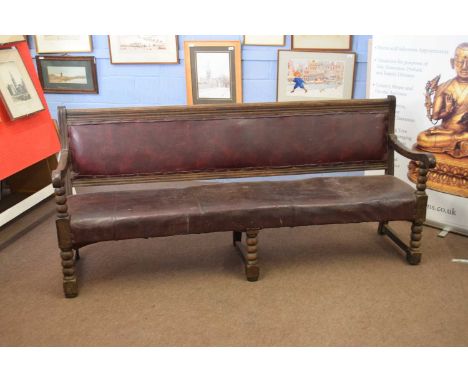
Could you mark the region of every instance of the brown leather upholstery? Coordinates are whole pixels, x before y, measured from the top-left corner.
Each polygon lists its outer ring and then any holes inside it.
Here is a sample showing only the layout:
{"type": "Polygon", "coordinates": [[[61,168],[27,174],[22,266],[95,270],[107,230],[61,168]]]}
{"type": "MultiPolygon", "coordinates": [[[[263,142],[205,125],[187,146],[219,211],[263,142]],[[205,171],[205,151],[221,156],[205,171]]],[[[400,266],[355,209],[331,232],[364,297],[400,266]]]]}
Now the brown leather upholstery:
{"type": "Polygon", "coordinates": [[[374,221],[413,220],[415,215],[415,200],[414,189],[402,181],[392,176],[354,176],[350,177],[322,177],[303,180],[248,182],[203,185],[184,188],[94,193],[71,196],[68,201],[73,245],[77,247],[100,241],[225,231],[243,231],[249,228],[289,227],[307,225],[374,221]]]}
{"type": "Polygon", "coordinates": [[[76,177],[113,176],[144,174],[158,174],[246,168],[272,168],[290,166],[318,165],[350,162],[359,163],[381,162],[387,160],[387,147],[388,111],[360,111],[353,111],[291,116],[257,116],[251,111],[248,116],[222,117],[215,119],[178,120],[143,122],[125,122],[75,125],[71,123],[69,127],[69,144],[71,152],[73,170],[76,177]]]}

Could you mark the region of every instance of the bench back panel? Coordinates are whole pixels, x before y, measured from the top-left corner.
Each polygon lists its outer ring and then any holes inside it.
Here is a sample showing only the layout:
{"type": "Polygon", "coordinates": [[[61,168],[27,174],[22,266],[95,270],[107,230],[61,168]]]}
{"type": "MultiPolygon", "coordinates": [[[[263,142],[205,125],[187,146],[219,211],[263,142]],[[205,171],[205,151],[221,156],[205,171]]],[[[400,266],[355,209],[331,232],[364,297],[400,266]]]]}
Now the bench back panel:
{"type": "Polygon", "coordinates": [[[200,108],[180,108],[184,115],[173,111],[178,108],[171,108],[169,113],[150,117],[136,116],[106,120],[98,118],[68,118],[68,132],[74,177],[106,177],[140,175],[189,173],[246,169],[269,169],[293,167],[303,167],[338,166],[351,163],[364,167],[377,163],[385,164],[388,158],[387,137],[389,126],[389,110],[384,108],[375,110],[371,108],[339,111],[334,110],[306,108],[309,103],[302,103],[299,111],[290,110],[286,104],[268,104],[268,110],[260,108],[257,113],[252,109],[248,112],[242,112],[242,107],[228,109],[229,113],[200,113],[200,108]]]}

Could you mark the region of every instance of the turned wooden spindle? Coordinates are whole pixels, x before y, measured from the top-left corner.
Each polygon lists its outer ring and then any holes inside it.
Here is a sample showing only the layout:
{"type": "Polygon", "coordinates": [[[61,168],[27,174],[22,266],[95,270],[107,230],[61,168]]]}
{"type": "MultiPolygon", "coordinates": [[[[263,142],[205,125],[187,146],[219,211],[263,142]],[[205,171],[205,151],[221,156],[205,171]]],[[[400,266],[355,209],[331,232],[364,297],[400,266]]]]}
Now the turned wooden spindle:
{"type": "Polygon", "coordinates": [[[410,240],[410,246],[407,255],[407,260],[409,264],[416,265],[420,263],[422,254],[420,249],[422,234],[423,224],[425,220],[427,201],[426,186],[428,170],[426,166],[423,162],[419,162],[418,169],[418,174],[416,187],[417,189],[416,193],[417,203],[417,213],[416,211],[417,218],[412,222],[410,240]]]}
{"type": "Polygon", "coordinates": [[[419,165],[417,183],[416,187],[419,192],[423,192],[425,193],[426,188],[427,176],[428,170],[424,164],[425,163],[420,162],[419,165]]]}
{"type": "Polygon", "coordinates": [[[68,209],[66,202],[67,200],[65,187],[61,186],[63,187],[55,188],[54,187],[57,216],[58,219],[63,218],[67,218],[69,217],[68,212],[67,213],[68,209]]]}
{"type": "Polygon", "coordinates": [[[247,238],[246,240],[247,248],[247,252],[245,256],[245,266],[246,276],[248,281],[257,281],[259,277],[259,271],[257,253],[257,248],[258,238],[257,240],[259,230],[247,230],[246,233],[247,238]]]}
{"type": "Polygon", "coordinates": [[[74,257],[71,239],[70,221],[67,204],[66,190],[63,185],[60,187],[55,187],[55,197],[57,214],[56,223],[59,241],[60,254],[62,261],[63,283],[64,293],[67,298],[76,297],[78,294],[74,263],[74,257]]]}
{"type": "Polygon", "coordinates": [[[412,265],[416,265],[420,263],[422,254],[420,250],[421,241],[422,235],[423,224],[422,220],[417,220],[412,223],[411,229],[410,246],[409,250],[407,254],[407,259],[408,263],[412,265]]]}

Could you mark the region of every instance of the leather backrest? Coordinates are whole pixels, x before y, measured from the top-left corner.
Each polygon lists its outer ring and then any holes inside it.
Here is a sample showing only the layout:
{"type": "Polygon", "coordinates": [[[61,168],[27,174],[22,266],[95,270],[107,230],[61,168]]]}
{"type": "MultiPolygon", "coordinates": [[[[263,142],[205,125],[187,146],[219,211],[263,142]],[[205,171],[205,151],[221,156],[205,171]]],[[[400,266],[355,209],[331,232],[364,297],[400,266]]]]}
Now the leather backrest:
{"type": "Polygon", "coordinates": [[[157,116],[139,116],[136,110],[132,119],[132,109],[126,109],[125,118],[110,114],[108,120],[98,117],[99,109],[93,111],[93,118],[79,118],[75,116],[68,119],[69,145],[75,177],[107,177],[129,175],[166,174],[232,170],[250,168],[276,168],[296,166],[318,166],[349,163],[360,163],[364,165],[387,161],[387,139],[389,115],[388,108],[350,108],[329,110],[325,108],[318,110],[306,107],[314,102],[302,102],[297,111],[282,103],[270,104],[266,107],[243,109],[243,105],[232,105],[227,111],[216,113],[215,107],[207,114],[205,109],[185,107],[180,107],[180,114],[175,107],[166,114],[158,112],[157,116]]]}

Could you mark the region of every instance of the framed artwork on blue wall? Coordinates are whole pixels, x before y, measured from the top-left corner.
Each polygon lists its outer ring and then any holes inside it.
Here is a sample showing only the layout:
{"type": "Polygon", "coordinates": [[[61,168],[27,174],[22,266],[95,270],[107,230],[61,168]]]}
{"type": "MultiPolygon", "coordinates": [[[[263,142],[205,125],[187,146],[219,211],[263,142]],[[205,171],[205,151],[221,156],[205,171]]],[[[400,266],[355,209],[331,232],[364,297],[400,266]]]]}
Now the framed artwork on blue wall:
{"type": "Polygon", "coordinates": [[[44,109],[43,104],[19,53],[16,48],[0,49],[0,97],[5,106],[9,116],[13,120],[35,113],[44,109]]]}
{"type": "Polygon", "coordinates": [[[245,45],[268,46],[284,46],[286,42],[286,35],[244,35],[244,39],[243,44],[245,45]]]}
{"type": "Polygon", "coordinates": [[[186,81],[187,91],[187,101],[188,105],[197,104],[236,103],[242,103],[241,49],[239,41],[185,41],[184,46],[186,81]]]}
{"type": "Polygon", "coordinates": [[[91,35],[35,35],[34,38],[36,50],[37,53],[60,53],[83,52],[90,52],[93,50],[92,43],[92,39],[91,35]]]}
{"type": "Polygon", "coordinates": [[[355,53],[349,52],[345,53],[331,52],[312,52],[281,50],[278,53],[278,66],[277,101],[299,101],[319,99],[352,99],[354,82],[355,53]]]}
{"type": "Polygon", "coordinates": [[[98,93],[98,86],[96,68],[95,57],[91,56],[36,56],[36,61],[39,78],[45,94],[46,93],[98,93]]]}
{"type": "Polygon", "coordinates": [[[347,51],[351,50],[351,35],[293,35],[291,38],[292,42],[291,47],[292,50],[317,51],[321,51],[325,50],[330,51],[347,51]]]}
{"type": "Polygon", "coordinates": [[[178,64],[178,42],[177,35],[108,35],[111,64],[178,64]]]}

